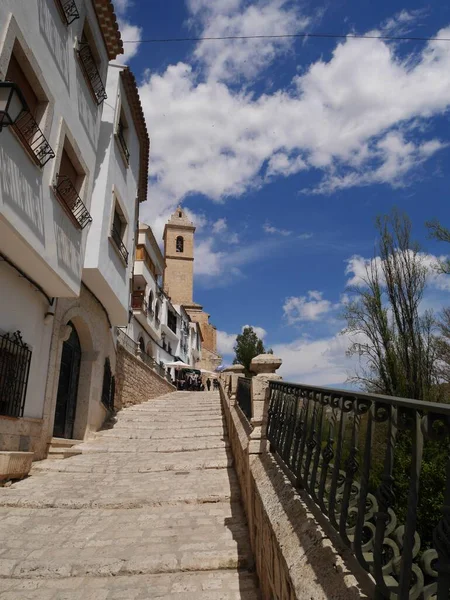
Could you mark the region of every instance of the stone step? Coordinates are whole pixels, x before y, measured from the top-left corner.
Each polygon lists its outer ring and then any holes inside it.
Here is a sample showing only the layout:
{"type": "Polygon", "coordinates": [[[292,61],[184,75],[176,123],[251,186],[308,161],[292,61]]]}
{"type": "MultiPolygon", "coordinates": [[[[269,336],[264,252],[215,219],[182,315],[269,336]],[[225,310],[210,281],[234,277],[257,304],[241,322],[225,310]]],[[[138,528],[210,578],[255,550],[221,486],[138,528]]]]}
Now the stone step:
{"type": "Polygon", "coordinates": [[[163,598],[167,600],[258,600],[257,584],[255,576],[248,571],[223,570],[165,573],[161,574],[106,577],[75,577],[51,579],[0,579],[0,595],[3,591],[5,600],[82,600],[152,599],[163,598]]]}
{"type": "Polygon", "coordinates": [[[82,450],[76,447],[53,447],[51,446],[48,451],[48,459],[52,460],[59,459],[65,459],[73,457],[82,454],[82,450]]]}
{"type": "Polygon", "coordinates": [[[152,452],[140,454],[131,463],[126,453],[118,454],[99,453],[94,455],[90,454],[82,454],[67,461],[59,461],[47,460],[35,462],[32,470],[32,474],[39,471],[93,473],[114,473],[118,475],[126,475],[130,473],[169,471],[190,471],[208,469],[230,468],[233,464],[232,453],[223,447],[222,449],[189,451],[185,452],[163,453],[152,452]]]}
{"type": "Polygon", "coordinates": [[[83,440],[79,440],[53,437],[50,442],[50,446],[54,448],[58,447],[65,448],[70,448],[80,444],[84,441],[83,440]]]}
{"type": "Polygon", "coordinates": [[[1,490],[0,499],[0,506],[19,506],[25,508],[69,508],[73,509],[94,508],[108,508],[113,509],[151,507],[163,505],[191,504],[196,503],[204,504],[230,501],[239,498],[239,486],[233,469],[207,469],[190,471],[185,470],[177,471],[146,472],[130,473],[123,476],[113,473],[88,473],[37,471],[30,477],[22,482],[1,490]]]}
{"type": "Polygon", "coordinates": [[[187,429],[167,428],[161,429],[157,428],[145,429],[125,429],[117,428],[101,431],[94,434],[94,439],[109,439],[113,438],[122,439],[136,439],[171,440],[183,438],[193,439],[194,438],[205,438],[222,439],[225,434],[224,426],[212,428],[195,428],[187,429]]]}
{"type": "Polygon", "coordinates": [[[0,572],[4,577],[27,578],[44,578],[127,575],[166,573],[181,571],[207,571],[225,569],[251,568],[253,564],[244,517],[240,504],[219,503],[207,506],[156,507],[151,509],[123,510],[114,511],[96,510],[85,511],[80,515],[78,511],[57,509],[27,511],[22,516],[19,509],[0,509],[0,535],[4,552],[0,555],[0,572]],[[16,536],[7,536],[13,523],[16,536]],[[17,535],[27,543],[16,544],[17,535]]]}
{"type": "Polygon", "coordinates": [[[227,448],[230,444],[222,438],[184,438],[152,440],[129,440],[125,443],[119,439],[104,437],[87,442],[81,447],[83,454],[90,453],[122,453],[131,454],[153,452],[181,452],[198,450],[227,448]]]}
{"type": "Polygon", "coordinates": [[[210,419],[191,418],[178,421],[175,426],[173,422],[168,422],[166,418],[157,417],[149,419],[136,418],[130,419],[128,416],[116,419],[114,429],[145,429],[149,428],[172,429],[175,427],[178,429],[188,429],[194,427],[202,428],[217,427],[224,425],[227,422],[222,418],[210,419]]]}

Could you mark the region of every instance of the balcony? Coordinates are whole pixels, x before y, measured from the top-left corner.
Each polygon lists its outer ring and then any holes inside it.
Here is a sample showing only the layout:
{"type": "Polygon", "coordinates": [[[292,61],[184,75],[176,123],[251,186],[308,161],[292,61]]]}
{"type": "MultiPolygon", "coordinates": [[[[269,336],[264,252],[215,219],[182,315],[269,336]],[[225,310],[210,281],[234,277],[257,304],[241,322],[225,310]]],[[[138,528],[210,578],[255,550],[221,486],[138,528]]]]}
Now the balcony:
{"type": "Polygon", "coordinates": [[[134,310],[138,310],[147,313],[147,302],[144,295],[140,293],[134,293],[132,294],[131,303],[131,308],[134,310]]]}
{"type": "Polygon", "coordinates": [[[32,159],[37,165],[44,167],[50,159],[55,158],[55,154],[36,121],[30,112],[25,112],[13,126],[13,130],[32,159]]]}
{"type": "Polygon", "coordinates": [[[83,229],[92,222],[92,217],[79,196],[77,191],[70,179],[66,176],[57,175],[57,184],[53,188],[57,197],[63,206],[68,212],[77,227],[83,229]]]}
{"type": "Polygon", "coordinates": [[[128,265],[128,261],[129,253],[127,249],[122,240],[121,233],[117,229],[113,227],[111,231],[111,237],[125,263],[126,267],[128,265]]]}
{"type": "Polygon", "coordinates": [[[76,20],[80,18],[80,16],[75,0],[56,0],[58,6],[66,24],[69,25],[76,20]]]}
{"type": "Polygon", "coordinates": [[[83,70],[97,104],[100,105],[107,97],[106,91],[89,44],[86,42],[80,42],[78,46],[78,54],[83,70]]]}

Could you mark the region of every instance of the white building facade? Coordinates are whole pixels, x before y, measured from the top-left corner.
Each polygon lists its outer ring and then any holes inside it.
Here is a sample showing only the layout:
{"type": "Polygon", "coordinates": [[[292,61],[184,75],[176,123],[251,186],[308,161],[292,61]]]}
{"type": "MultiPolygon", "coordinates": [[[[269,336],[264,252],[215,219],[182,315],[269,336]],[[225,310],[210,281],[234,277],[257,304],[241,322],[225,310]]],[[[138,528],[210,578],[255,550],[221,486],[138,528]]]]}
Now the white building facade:
{"type": "Polygon", "coordinates": [[[43,457],[53,436],[80,439],[101,426],[111,407],[115,361],[114,326],[127,325],[139,200],[146,199],[149,142],[134,76],[127,68],[108,66],[123,49],[111,0],[78,0],[69,3],[58,0],[2,0],[0,7],[0,81],[14,81],[26,101],[26,110],[15,124],[0,131],[0,395],[0,450],[34,450],[37,459],[43,457]]]}

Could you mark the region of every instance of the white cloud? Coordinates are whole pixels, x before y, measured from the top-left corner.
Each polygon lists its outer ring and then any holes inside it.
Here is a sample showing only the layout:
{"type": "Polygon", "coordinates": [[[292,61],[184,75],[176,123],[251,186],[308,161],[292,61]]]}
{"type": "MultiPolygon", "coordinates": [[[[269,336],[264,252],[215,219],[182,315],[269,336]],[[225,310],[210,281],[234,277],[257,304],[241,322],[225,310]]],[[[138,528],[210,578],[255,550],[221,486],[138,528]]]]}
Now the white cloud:
{"type": "Polygon", "coordinates": [[[292,233],[292,231],[278,228],[271,226],[267,221],[263,226],[263,230],[267,233],[272,234],[276,234],[284,236],[290,236],[292,233]]]}
{"type": "MultiPolygon", "coordinates": [[[[296,4],[288,0],[260,0],[250,4],[244,1],[224,0],[204,1],[192,0],[190,4],[191,10],[202,25],[202,37],[208,37],[274,35],[288,35],[297,33],[302,30],[310,23],[310,19],[302,15],[296,4]]],[[[209,41],[200,42],[195,49],[194,56],[205,67],[209,80],[238,81],[251,80],[281,53],[287,52],[294,40],[288,38],[266,39],[238,39],[209,42],[209,41]]]]}
{"type": "Polygon", "coordinates": [[[399,12],[385,21],[381,27],[383,33],[398,36],[404,35],[411,31],[413,25],[417,25],[417,21],[426,16],[427,12],[423,9],[409,10],[404,9],[399,12]]]}
{"type": "Polygon", "coordinates": [[[115,10],[119,15],[123,15],[128,9],[131,6],[132,2],[131,0],[113,0],[113,2],[115,10]]]}
{"type": "Polygon", "coordinates": [[[276,344],[272,347],[274,355],[282,359],[282,365],[277,372],[287,381],[320,386],[344,384],[349,376],[353,374],[358,361],[355,357],[349,359],[345,354],[350,344],[349,337],[338,332],[334,336],[314,340],[304,337],[287,344],[276,344]]]}
{"type": "MultiPolygon", "coordinates": [[[[122,40],[131,40],[140,42],[142,38],[142,28],[134,25],[119,17],[118,22],[122,40]]],[[[125,64],[126,64],[139,52],[140,43],[124,43],[124,53],[118,56],[117,60],[125,64]]]]}
{"type": "Polygon", "coordinates": [[[214,233],[221,233],[226,231],[228,227],[227,222],[225,218],[219,218],[218,220],[213,223],[212,229],[214,233]]]}
{"type": "Polygon", "coordinates": [[[223,331],[217,330],[217,350],[220,355],[230,355],[234,354],[233,348],[236,341],[236,334],[229,334],[223,331]]]}
{"type": "Polygon", "coordinates": [[[322,292],[312,290],[307,292],[307,296],[293,297],[287,298],[283,306],[284,315],[290,325],[301,322],[316,321],[321,317],[329,313],[337,308],[340,304],[334,304],[330,301],[323,298],[322,292]]]}
{"type": "Polygon", "coordinates": [[[298,234],[298,238],[302,240],[307,240],[312,238],[313,237],[313,233],[303,233],[299,235],[298,234]]]}
{"type": "MultiPolygon", "coordinates": [[[[421,51],[402,58],[396,53],[396,47],[378,39],[364,41],[349,38],[338,44],[329,60],[317,60],[302,74],[294,77],[289,88],[258,96],[229,86],[213,77],[200,78],[187,63],[172,64],[162,74],[148,73],[140,90],[141,97],[152,138],[151,182],[150,191],[152,203],[142,207],[145,212],[154,217],[191,193],[203,194],[216,202],[225,202],[228,196],[238,196],[265,183],[268,173],[286,176],[300,168],[320,170],[324,178],[314,191],[328,194],[337,189],[379,183],[401,186],[415,169],[444,146],[440,140],[427,137],[427,129],[421,126],[434,116],[444,114],[450,106],[450,45],[433,41],[425,45],[421,51]]],[[[242,4],[227,1],[228,16],[242,4]]],[[[437,36],[450,37],[450,28],[439,30],[437,36]]],[[[198,2],[199,10],[203,10],[206,3],[198,2]]]]}

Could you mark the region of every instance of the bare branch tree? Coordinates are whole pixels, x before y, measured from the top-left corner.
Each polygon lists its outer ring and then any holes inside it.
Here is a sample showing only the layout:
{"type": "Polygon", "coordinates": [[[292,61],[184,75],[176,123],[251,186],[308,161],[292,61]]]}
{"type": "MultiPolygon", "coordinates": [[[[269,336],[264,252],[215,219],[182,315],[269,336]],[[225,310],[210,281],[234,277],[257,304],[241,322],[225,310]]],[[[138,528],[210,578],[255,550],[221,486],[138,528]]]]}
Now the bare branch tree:
{"type": "Polygon", "coordinates": [[[364,366],[351,380],[361,384],[370,391],[419,399],[429,399],[435,394],[437,378],[437,348],[435,335],[436,323],[432,312],[419,313],[419,307],[425,289],[427,270],[418,245],[411,240],[411,223],[407,216],[394,211],[391,215],[378,218],[376,224],[379,236],[376,252],[378,256],[368,264],[361,284],[350,289],[354,299],[347,306],[343,316],[347,322],[346,333],[350,334],[353,340],[348,355],[359,355],[364,366]]]}

